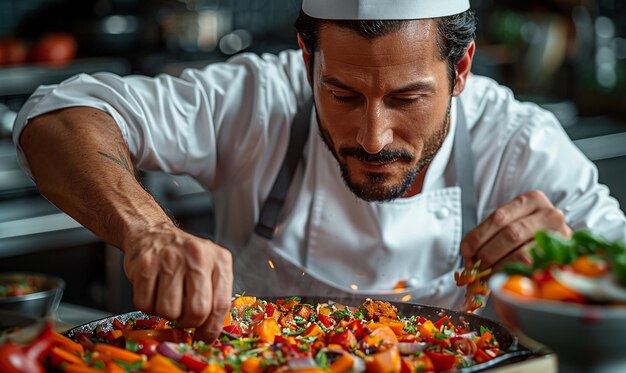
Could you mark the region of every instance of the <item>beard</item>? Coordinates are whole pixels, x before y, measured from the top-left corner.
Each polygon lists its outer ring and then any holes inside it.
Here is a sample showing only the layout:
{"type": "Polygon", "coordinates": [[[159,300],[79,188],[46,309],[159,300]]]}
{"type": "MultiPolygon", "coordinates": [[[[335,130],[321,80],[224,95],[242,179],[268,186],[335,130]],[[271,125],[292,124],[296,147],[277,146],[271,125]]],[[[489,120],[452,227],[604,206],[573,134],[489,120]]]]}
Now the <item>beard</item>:
{"type": "Polygon", "coordinates": [[[364,162],[385,163],[395,161],[407,164],[413,163],[417,155],[403,150],[393,150],[385,148],[375,154],[368,153],[361,147],[341,146],[337,151],[329,132],[325,129],[315,106],[319,134],[325,144],[337,161],[341,171],[343,181],[350,190],[358,197],[366,201],[391,201],[404,195],[424,168],[430,164],[441,147],[449,130],[451,102],[449,104],[444,117],[438,130],[424,141],[424,146],[421,154],[415,165],[407,170],[402,174],[399,182],[392,183],[390,174],[377,172],[364,172],[366,182],[357,182],[352,178],[346,161],[347,156],[364,162]]]}

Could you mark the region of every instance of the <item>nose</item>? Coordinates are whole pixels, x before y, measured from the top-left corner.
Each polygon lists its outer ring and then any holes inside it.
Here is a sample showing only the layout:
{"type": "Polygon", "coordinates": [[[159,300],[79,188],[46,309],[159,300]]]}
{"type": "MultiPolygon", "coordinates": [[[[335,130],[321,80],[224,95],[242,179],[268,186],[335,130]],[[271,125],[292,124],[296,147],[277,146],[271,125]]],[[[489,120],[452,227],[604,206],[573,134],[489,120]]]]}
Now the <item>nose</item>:
{"type": "Polygon", "coordinates": [[[362,147],[366,151],[371,154],[375,154],[379,152],[387,145],[393,142],[393,132],[390,119],[382,104],[373,103],[367,105],[366,111],[361,125],[357,134],[357,141],[362,147]]]}

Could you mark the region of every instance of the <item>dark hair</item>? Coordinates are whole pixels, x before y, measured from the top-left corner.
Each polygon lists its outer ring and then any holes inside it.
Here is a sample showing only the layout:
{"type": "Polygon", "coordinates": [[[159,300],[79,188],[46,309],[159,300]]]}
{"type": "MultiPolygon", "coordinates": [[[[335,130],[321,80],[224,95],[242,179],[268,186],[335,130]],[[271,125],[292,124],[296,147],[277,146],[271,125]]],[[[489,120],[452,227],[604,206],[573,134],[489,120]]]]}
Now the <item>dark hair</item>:
{"type": "MultiPolygon", "coordinates": [[[[474,38],[476,27],[475,14],[471,9],[461,13],[444,17],[436,18],[437,26],[437,44],[441,58],[448,62],[448,76],[452,90],[454,86],[456,75],[456,66],[465,53],[470,43],[474,38]]],[[[311,56],[309,69],[312,71],[314,53],[317,49],[320,26],[330,24],[349,29],[370,40],[381,37],[401,29],[408,22],[404,20],[329,20],[314,18],[309,16],[301,10],[295,26],[311,56]]]]}

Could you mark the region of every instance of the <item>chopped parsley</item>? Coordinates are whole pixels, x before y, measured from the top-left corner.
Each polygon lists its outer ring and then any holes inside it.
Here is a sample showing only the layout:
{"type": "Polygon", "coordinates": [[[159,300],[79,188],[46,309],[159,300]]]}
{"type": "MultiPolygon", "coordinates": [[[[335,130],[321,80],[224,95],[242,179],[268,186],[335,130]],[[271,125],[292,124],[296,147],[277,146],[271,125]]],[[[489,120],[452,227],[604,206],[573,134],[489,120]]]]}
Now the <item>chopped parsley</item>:
{"type": "Polygon", "coordinates": [[[349,310],[345,309],[343,310],[339,310],[335,311],[330,315],[333,317],[338,318],[336,319],[341,319],[352,316],[352,314],[349,310]]]}
{"type": "Polygon", "coordinates": [[[96,360],[92,365],[93,368],[101,370],[105,370],[106,368],[106,367],[105,363],[101,360],[96,360]]]}
{"type": "Polygon", "coordinates": [[[143,360],[139,360],[135,362],[131,363],[127,362],[117,359],[113,359],[114,362],[128,372],[139,371],[143,370],[144,365],[144,361],[143,360]]]}
{"type": "Polygon", "coordinates": [[[367,310],[363,307],[360,307],[354,311],[353,316],[356,319],[364,320],[368,314],[367,310]]]}
{"type": "Polygon", "coordinates": [[[482,336],[487,332],[491,333],[493,336],[493,332],[489,329],[486,327],[481,325],[480,328],[480,335],[482,336]]]}
{"type": "Polygon", "coordinates": [[[328,358],[326,353],[322,350],[321,350],[316,354],[315,359],[316,364],[320,369],[327,370],[328,370],[328,358]]]}
{"type": "Polygon", "coordinates": [[[295,331],[288,328],[283,328],[282,330],[282,334],[285,335],[289,336],[298,335],[302,334],[306,329],[307,328],[302,328],[295,330],[295,331]]]}
{"type": "Polygon", "coordinates": [[[294,319],[297,325],[301,325],[307,323],[308,321],[301,316],[300,315],[296,315],[295,317],[294,315],[294,319]]]}
{"type": "Polygon", "coordinates": [[[416,334],[417,331],[415,325],[411,323],[408,323],[404,326],[403,331],[410,334],[416,334]]]}
{"type": "Polygon", "coordinates": [[[140,348],[140,346],[138,342],[133,340],[126,340],[125,345],[125,349],[133,352],[137,352],[140,348]]]}

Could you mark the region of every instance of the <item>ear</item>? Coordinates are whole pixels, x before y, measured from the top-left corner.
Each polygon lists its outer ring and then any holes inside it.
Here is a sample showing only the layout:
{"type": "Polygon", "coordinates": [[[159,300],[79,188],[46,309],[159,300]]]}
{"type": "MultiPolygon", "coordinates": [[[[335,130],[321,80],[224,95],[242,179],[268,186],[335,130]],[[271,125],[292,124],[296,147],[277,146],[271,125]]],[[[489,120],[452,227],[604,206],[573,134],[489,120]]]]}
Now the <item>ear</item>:
{"type": "Polygon", "coordinates": [[[466,51],[464,55],[458,63],[456,67],[456,75],[455,86],[453,92],[453,96],[458,96],[464,89],[465,84],[467,79],[470,74],[471,66],[475,49],[475,42],[472,40],[466,51]]]}
{"type": "Polygon", "coordinates": [[[307,71],[307,78],[309,82],[309,84],[312,84],[311,80],[312,74],[310,70],[310,58],[311,58],[310,54],[307,49],[306,46],[299,33],[297,35],[297,41],[302,53],[302,57],[307,71]]]}

